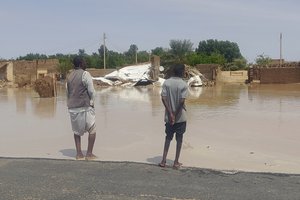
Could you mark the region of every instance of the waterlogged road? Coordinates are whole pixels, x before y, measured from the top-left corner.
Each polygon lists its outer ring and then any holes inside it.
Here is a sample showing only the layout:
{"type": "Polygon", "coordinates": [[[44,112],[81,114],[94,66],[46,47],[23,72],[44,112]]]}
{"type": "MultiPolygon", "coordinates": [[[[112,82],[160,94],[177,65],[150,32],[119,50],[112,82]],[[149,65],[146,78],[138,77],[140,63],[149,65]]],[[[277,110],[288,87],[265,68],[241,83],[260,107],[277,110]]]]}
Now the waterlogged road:
{"type": "MultiPolygon", "coordinates": [[[[192,167],[211,168],[221,170],[236,170],[269,172],[300,173],[300,137],[299,130],[300,108],[300,84],[278,85],[249,85],[220,85],[204,88],[190,88],[187,104],[188,116],[188,125],[180,161],[186,166],[192,167]]],[[[160,99],[160,88],[146,87],[124,88],[118,87],[98,88],[96,97],[97,135],[94,151],[100,161],[129,161],[149,163],[157,163],[161,160],[164,138],[164,124],[163,119],[164,109],[160,99]]],[[[66,100],[64,88],[59,86],[58,97],[42,99],[31,89],[16,89],[10,88],[0,89],[1,128],[0,135],[0,157],[24,157],[70,159],[74,159],[75,153],[73,137],[66,105],[66,100]]],[[[169,150],[168,163],[171,165],[175,155],[175,140],[169,150]]],[[[87,134],[82,141],[84,151],[87,145],[87,134]]]]}

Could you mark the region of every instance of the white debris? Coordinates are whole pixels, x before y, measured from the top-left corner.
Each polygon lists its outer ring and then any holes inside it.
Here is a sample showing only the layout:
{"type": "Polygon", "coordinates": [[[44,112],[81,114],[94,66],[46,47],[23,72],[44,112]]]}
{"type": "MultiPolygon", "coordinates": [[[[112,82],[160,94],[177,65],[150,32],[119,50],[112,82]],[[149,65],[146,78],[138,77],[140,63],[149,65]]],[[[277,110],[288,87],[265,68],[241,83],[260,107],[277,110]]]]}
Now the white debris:
{"type": "MultiPolygon", "coordinates": [[[[98,84],[99,85],[121,86],[128,87],[153,84],[152,85],[160,87],[162,86],[165,80],[159,76],[157,81],[152,80],[150,75],[152,71],[150,62],[145,64],[136,65],[128,66],[124,67],[118,70],[116,70],[108,74],[103,77],[98,77],[92,78],[96,81],[99,81],[98,84]]],[[[191,68],[186,72],[190,75],[187,76],[190,77],[187,82],[188,86],[194,87],[198,87],[203,85],[201,78],[202,74],[197,70],[191,68]]],[[[160,71],[165,69],[161,65],[159,68],[160,71]]]]}
{"type": "Polygon", "coordinates": [[[114,86],[114,82],[105,78],[101,77],[93,77],[93,80],[100,81],[104,83],[108,83],[107,84],[112,86],[113,84],[114,86]]]}
{"type": "Polygon", "coordinates": [[[148,74],[150,70],[151,64],[147,63],[148,64],[137,65],[124,67],[111,73],[104,76],[104,78],[108,79],[124,81],[138,82],[139,80],[144,79],[148,80],[149,79],[149,75],[148,74]]]}
{"type": "Polygon", "coordinates": [[[187,82],[188,86],[197,87],[203,86],[202,85],[202,81],[199,75],[194,75],[196,76],[192,76],[187,82]]]}

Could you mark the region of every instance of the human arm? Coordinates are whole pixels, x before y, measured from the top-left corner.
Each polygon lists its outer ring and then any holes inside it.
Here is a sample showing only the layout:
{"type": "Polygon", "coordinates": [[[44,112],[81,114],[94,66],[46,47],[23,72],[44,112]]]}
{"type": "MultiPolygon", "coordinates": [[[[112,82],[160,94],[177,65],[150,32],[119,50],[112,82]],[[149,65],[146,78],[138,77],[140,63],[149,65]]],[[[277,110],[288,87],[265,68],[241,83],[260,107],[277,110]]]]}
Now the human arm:
{"type": "Polygon", "coordinates": [[[165,108],[168,114],[169,123],[173,125],[175,122],[175,116],[167,100],[167,97],[166,96],[162,96],[162,101],[165,108]]]}
{"type": "Polygon", "coordinates": [[[185,109],[185,99],[187,98],[188,92],[188,87],[186,83],[184,81],[184,85],[181,87],[179,97],[180,95],[179,103],[175,111],[175,119],[176,117],[182,110],[183,109],[185,109]]]}
{"type": "Polygon", "coordinates": [[[66,94],[68,100],[69,98],[69,91],[67,81],[65,85],[66,90],[66,94]]]}
{"type": "Polygon", "coordinates": [[[85,71],[82,76],[82,79],[83,83],[87,89],[89,97],[90,97],[90,106],[93,107],[94,107],[95,93],[95,91],[92,78],[89,72],[85,71]]]}
{"type": "Polygon", "coordinates": [[[181,98],[179,102],[178,107],[177,106],[176,110],[174,114],[175,119],[176,117],[182,110],[183,109],[185,109],[184,104],[185,106],[185,98],[181,98]]]}
{"type": "Polygon", "coordinates": [[[161,98],[166,111],[166,113],[168,117],[168,121],[170,124],[174,124],[175,122],[175,116],[170,103],[168,99],[169,87],[166,85],[168,85],[165,81],[163,85],[162,84],[161,98]]]}

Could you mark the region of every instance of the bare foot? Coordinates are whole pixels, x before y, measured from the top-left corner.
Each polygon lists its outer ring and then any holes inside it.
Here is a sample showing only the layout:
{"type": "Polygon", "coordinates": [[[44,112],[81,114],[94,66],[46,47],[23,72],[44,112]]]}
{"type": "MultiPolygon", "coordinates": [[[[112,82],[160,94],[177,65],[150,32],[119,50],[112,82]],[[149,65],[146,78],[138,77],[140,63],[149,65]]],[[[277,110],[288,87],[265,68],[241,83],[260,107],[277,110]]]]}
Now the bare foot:
{"type": "Polygon", "coordinates": [[[158,166],[163,168],[166,167],[166,163],[165,162],[161,162],[161,164],[160,162],[158,166]]]}
{"type": "Polygon", "coordinates": [[[97,158],[97,156],[93,154],[86,154],[86,155],[85,159],[88,160],[93,160],[97,158]]]}
{"type": "Polygon", "coordinates": [[[173,169],[179,169],[182,165],[183,164],[178,162],[173,164],[173,169]]]}
{"type": "Polygon", "coordinates": [[[81,153],[80,153],[76,155],[76,160],[84,160],[84,155],[81,153]]]}

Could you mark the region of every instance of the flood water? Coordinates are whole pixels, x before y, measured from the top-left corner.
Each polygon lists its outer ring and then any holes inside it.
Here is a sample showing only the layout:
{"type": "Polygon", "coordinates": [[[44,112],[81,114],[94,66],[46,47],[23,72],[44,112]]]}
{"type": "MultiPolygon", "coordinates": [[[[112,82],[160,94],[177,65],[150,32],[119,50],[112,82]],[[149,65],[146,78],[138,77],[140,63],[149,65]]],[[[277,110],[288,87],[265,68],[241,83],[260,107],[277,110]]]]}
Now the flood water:
{"type": "MultiPolygon", "coordinates": [[[[184,137],[184,142],[180,160],[185,166],[217,169],[222,170],[236,170],[293,173],[300,173],[300,84],[274,85],[252,85],[236,84],[224,85],[220,84],[213,87],[197,88],[190,88],[187,102],[188,120],[187,131],[184,137]]],[[[109,87],[97,89],[95,106],[96,112],[97,136],[94,151],[100,161],[129,161],[151,163],[160,163],[164,141],[164,124],[163,120],[164,108],[160,99],[160,87],[137,87],[131,88],[109,87]]],[[[40,98],[32,89],[0,88],[1,127],[0,132],[0,157],[30,157],[68,159],[74,159],[76,153],[66,103],[65,89],[59,86],[58,97],[54,98],[40,98]]],[[[175,139],[170,147],[167,164],[172,165],[175,154],[175,139]]],[[[87,135],[83,135],[82,140],[82,147],[85,153],[87,145],[87,135]]]]}

